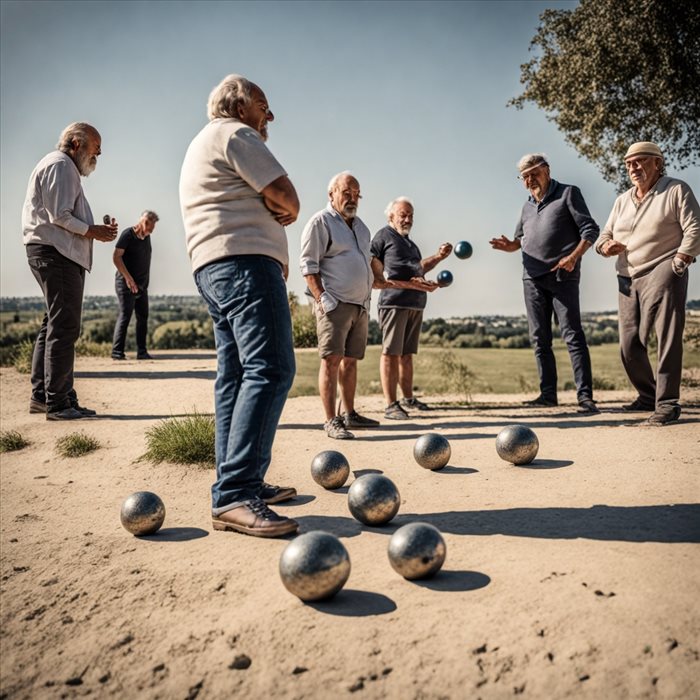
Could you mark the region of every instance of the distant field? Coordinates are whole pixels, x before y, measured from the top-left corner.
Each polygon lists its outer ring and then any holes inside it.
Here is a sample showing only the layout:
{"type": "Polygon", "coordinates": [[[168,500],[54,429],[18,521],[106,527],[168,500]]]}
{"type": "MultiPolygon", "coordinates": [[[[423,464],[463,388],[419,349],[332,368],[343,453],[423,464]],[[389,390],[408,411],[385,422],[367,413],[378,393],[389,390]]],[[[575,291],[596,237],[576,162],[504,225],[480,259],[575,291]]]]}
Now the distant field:
{"type": "MultiPolygon", "coordinates": [[[[414,362],[414,382],[417,394],[459,393],[455,386],[453,377],[447,376],[441,356],[450,351],[456,361],[467,366],[474,376],[471,392],[484,393],[513,393],[536,391],[539,386],[533,351],[529,349],[455,349],[421,348],[414,362]]],[[[590,348],[594,378],[598,382],[604,382],[608,387],[623,390],[631,388],[620,362],[618,344],[607,344],[590,348]]],[[[297,374],[289,396],[313,395],[317,393],[317,377],[319,365],[317,349],[296,350],[297,374]]],[[[369,346],[364,360],[358,364],[358,395],[381,393],[379,370],[380,346],[369,346]]],[[[559,375],[559,388],[563,389],[567,382],[573,382],[573,373],[565,346],[557,346],[555,350],[559,375]]],[[[684,355],[684,368],[700,368],[700,350],[686,348],[684,355]]]]}

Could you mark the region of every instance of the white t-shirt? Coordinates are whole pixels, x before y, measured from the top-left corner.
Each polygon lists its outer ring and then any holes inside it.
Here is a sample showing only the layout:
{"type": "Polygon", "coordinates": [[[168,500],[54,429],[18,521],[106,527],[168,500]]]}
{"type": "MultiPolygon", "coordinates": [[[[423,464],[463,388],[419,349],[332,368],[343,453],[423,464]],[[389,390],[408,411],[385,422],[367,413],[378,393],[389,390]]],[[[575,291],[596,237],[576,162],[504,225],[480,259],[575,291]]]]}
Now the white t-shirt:
{"type": "Polygon", "coordinates": [[[186,153],[181,172],[179,187],[181,209],[185,231],[187,248],[194,271],[213,261],[235,255],[264,255],[274,258],[284,265],[288,265],[288,246],[284,227],[276,221],[259,193],[274,180],[287,174],[268,149],[257,131],[235,119],[214,119],[207,124],[192,141],[186,153]]]}

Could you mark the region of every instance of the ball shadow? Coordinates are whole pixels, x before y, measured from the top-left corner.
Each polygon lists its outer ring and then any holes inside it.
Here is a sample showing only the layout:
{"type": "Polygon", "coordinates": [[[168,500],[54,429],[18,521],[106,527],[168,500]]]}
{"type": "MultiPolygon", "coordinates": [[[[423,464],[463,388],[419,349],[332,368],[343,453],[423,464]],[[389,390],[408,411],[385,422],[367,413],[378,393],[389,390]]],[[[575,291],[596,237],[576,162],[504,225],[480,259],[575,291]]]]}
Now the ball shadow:
{"type": "Polygon", "coordinates": [[[571,460],[564,460],[542,459],[535,459],[532,463],[521,465],[513,465],[519,468],[534,469],[555,469],[568,467],[575,463],[571,460]]]}
{"type": "Polygon", "coordinates": [[[298,495],[288,501],[284,501],[274,505],[276,507],[294,507],[304,505],[315,500],[316,500],[316,496],[309,494],[302,495],[298,495]]]}
{"type": "Polygon", "coordinates": [[[315,530],[320,530],[331,533],[338,537],[351,537],[358,536],[362,531],[362,525],[357,521],[350,517],[336,516],[337,517],[327,516],[307,515],[294,518],[300,524],[300,532],[304,533],[315,530]]]}
{"type": "Polygon", "coordinates": [[[305,603],[319,612],[338,616],[359,617],[378,615],[391,613],[397,609],[396,603],[385,595],[371,592],[349,589],[342,590],[330,600],[305,603]]]}
{"type": "Polygon", "coordinates": [[[451,466],[453,465],[448,465],[438,470],[434,470],[435,473],[442,474],[470,474],[477,473],[480,471],[474,468],[451,466]]]}
{"type": "Polygon", "coordinates": [[[355,478],[359,478],[361,476],[369,474],[383,474],[384,472],[378,469],[368,468],[370,469],[365,469],[351,470],[355,478]]]}
{"type": "Polygon", "coordinates": [[[420,586],[432,590],[444,592],[462,592],[476,590],[483,588],[489,585],[491,581],[489,576],[480,572],[474,571],[443,571],[437,573],[434,577],[429,579],[415,580],[410,582],[420,586]]]}
{"type": "Polygon", "coordinates": [[[209,535],[208,531],[195,527],[171,527],[160,529],[156,534],[139,537],[140,540],[156,542],[179,542],[203,538],[209,535]]]}

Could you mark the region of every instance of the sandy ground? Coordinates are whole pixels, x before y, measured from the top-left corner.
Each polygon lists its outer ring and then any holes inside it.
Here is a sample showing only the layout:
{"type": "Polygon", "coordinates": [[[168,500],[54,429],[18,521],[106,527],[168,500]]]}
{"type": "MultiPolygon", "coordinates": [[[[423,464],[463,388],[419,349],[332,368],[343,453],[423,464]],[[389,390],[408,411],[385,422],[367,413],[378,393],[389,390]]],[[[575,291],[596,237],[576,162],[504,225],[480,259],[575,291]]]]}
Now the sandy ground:
{"type": "MultiPolygon", "coordinates": [[[[353,442],[334,443],[321,430],[320,402],[314,397],[288,400],[276,441],[269,481],[297,486],[299,498],[277,509],[298,519],[303,532],[322,528],[339,536],[349,551],[353,569],[345,589],[333,601],[306,605],[285,591],[278,576],[278,559],[287,542],[211,531],[209,503],[212,470],[135,461],[145,450],[145,429],[166,417],[213,410],[214,359],[212,353],[170,352],[151,362],[78,359],[76,383],[82,403],[100,411],[100,419],[57,424],[28,413],[29,379],[9,368],[1,371],[1,429],[17,429],[32,441],[24,451],[2,454],[1,698],[115,697],[126,698],[509,698],[700,698],[700,549],[700,392],[686,392],[682,421],[662,429],[639,426],[644,414],[623,414],[619,407],[631,394],[599,394],[602,415],[578,417],[570,393],[557,409],[524,409],[518,396],[477,396],[478,408],[446,407],[365,433],[353,442]],[[328,493],[311,480],[309,466],[316,452],[341,448],[355,473],[378,469],[397,483],[403,501],[397,518],[384,528],[365,527],[351,517],[346,504],[347,488],[328,493]],[[390,533],[414,519],[432,523],[442,531],[448,547],[444,569],[431,581],[407,582],[392,570],[385,554],[390,533]],[[121,528],[120,502],[134,490],[154,490],[166,502],[167,518],[159,534],[138,540],[121,528]],[[493,446],[499,429],[512,422],[529,424],[540,438],[539,458],[527,468],[501,462],[493,446]],[[452,441],[451,464],[439,473],[423,470],[412,459],[413,440],[426,431],[440,431],[452,441]],[[61,459],[54,454],[56,438],[79,429],[99,438],[104,448],[83,458],[61,459]]],[[[366,415],[381,417],[382,399],[362,396],[357,405],[366,415]]]]}

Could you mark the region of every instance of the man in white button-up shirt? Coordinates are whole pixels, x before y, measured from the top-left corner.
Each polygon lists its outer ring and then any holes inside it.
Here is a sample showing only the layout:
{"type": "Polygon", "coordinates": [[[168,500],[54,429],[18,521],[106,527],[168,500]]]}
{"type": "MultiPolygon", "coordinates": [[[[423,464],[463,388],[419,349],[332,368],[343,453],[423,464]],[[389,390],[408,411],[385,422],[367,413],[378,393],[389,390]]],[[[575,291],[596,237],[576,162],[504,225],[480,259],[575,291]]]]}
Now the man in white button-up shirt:
{"type": "Polygon", "coordinates": [[[80,406],[73,386],[74,348],[80,332],[85,271],[92,267],[92,241],[112,242],[117,235],[117,225],[113,218],[108,225],[94,225],[92,213],[82,190],[81,177],[86,177],[94,170],[101,151],[101,137],[95,128],[85,123],[73,123],[63,130],[56,150],[43,157],[30,176],[22,215],[23,238],[30,267],[42,290],[46,304],[46,312],[35,344],[32,363],[30,413],[45,413],[47,420],[70,420],[95,415],[95,411],[80,406]]]}
{"type": "Polygon", "coordinates": [[[317,324],[318,346],[321,362],[319,374],[319,389],[326,417],[325,429],[329,437],[336,439],[354,438],[347,428],[367,428],[377,426],[378,422],[360,415],[353,409],[357,378],[357,360],[363,358],[367,341],[368,315],[373,278],[370,262],[370,231],[356,215],[360,197],[360,183],[347,171],[333,177],[328,186],[329,204],[310,219],[302,233],[300,266],[309,290],[315,301],[314,308],[317,324]],[[344,411],[341,416],[335,413],[337,383],[340,382],[340,397],[344,411]]]}

